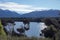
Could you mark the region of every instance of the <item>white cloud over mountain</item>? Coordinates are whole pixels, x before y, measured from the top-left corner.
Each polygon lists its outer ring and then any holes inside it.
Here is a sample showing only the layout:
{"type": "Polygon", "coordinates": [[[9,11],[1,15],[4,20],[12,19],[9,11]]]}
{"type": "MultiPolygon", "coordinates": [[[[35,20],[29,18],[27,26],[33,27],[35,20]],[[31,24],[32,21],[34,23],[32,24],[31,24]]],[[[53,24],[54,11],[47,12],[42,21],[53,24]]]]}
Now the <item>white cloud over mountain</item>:
{"type": "Polygon", "coordinates": [[[37,7],[35,7],[31,5],[25,5],[12,2],[3,2],[5,3],[1,2],[0,3],[0,9],[7,10],[15,11],[19,13],[26,13],[31,12],[37,10],[46,10],[50,8],[37,7]]]}

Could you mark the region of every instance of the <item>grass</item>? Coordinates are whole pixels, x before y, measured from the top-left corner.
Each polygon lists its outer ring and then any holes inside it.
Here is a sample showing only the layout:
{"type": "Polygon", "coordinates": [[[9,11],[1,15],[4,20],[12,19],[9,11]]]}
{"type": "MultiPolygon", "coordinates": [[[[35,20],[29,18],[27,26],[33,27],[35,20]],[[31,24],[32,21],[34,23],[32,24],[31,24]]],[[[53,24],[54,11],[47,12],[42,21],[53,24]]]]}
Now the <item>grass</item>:
{"type": "Polygon", "coordinates": [[[47,38],[43,38],[31,37],[21,37],[13,36],[14,37],[10,36],[6,37],[8,36],[0,36],[0,40],[51,40],[47,38]]]}

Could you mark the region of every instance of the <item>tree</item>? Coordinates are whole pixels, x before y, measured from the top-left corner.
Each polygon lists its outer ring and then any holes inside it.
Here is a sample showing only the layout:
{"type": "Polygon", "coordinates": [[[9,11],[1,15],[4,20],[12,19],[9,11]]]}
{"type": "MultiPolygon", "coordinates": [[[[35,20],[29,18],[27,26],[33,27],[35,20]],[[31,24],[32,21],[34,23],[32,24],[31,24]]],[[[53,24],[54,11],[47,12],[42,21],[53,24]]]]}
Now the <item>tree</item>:
{"type": "Polygon", "coordinates": [[[41,31],[44,35],[44,37],[49,38],[53,38],[53,40],[55,40],[55,34],[57,33],[57,29],[52,25],[49,26],[41,31]]]}

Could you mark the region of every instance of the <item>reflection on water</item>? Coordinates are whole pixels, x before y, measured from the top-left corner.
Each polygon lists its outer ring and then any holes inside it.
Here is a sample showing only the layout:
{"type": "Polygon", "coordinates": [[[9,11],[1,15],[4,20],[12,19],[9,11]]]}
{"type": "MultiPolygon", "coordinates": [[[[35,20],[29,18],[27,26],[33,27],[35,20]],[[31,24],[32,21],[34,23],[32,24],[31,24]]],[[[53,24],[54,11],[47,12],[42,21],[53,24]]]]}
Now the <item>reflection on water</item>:
{"type": "MultiPolygon", "coordinates": [[[[31,36],[35,36],[39,37],[39,35],[41,32],[41,30],[45,28],[46,27],[48,27],[43,23],[42,23],[30,22],[30,29],[24,33],[26,33],[26,35],[31,36]]],[[[24,24],[21,22],[14,22],[16,23],[15,28],[14,28],[17,33],[18,33],[16,30],[16,28],[19,28],[21,24],[22,25],[24,24]]]]}

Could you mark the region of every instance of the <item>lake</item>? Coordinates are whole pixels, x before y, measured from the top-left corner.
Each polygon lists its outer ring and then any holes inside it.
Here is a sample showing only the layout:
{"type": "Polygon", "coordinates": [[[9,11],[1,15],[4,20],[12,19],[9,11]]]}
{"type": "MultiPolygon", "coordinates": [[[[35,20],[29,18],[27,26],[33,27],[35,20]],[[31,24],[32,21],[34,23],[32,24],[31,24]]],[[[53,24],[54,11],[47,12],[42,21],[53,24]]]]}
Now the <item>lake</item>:
{"type": "MultiPolygon", "coordinates": [[[[41,30],[47,27],[45,24],[46,23],[40,22],[41,23],[34,22],[30,22],[30,29],[24,33],[26,34],[26,35],[30,37],[32,36],[39,37],[39,35],[41,32],[41,30]]],[[[16,28],[18,28],[22,25],[24,24],[21,22],[15,22],[16,24],[14,28],[17,33],[18,33],[16,30],[16,28]]]]}

